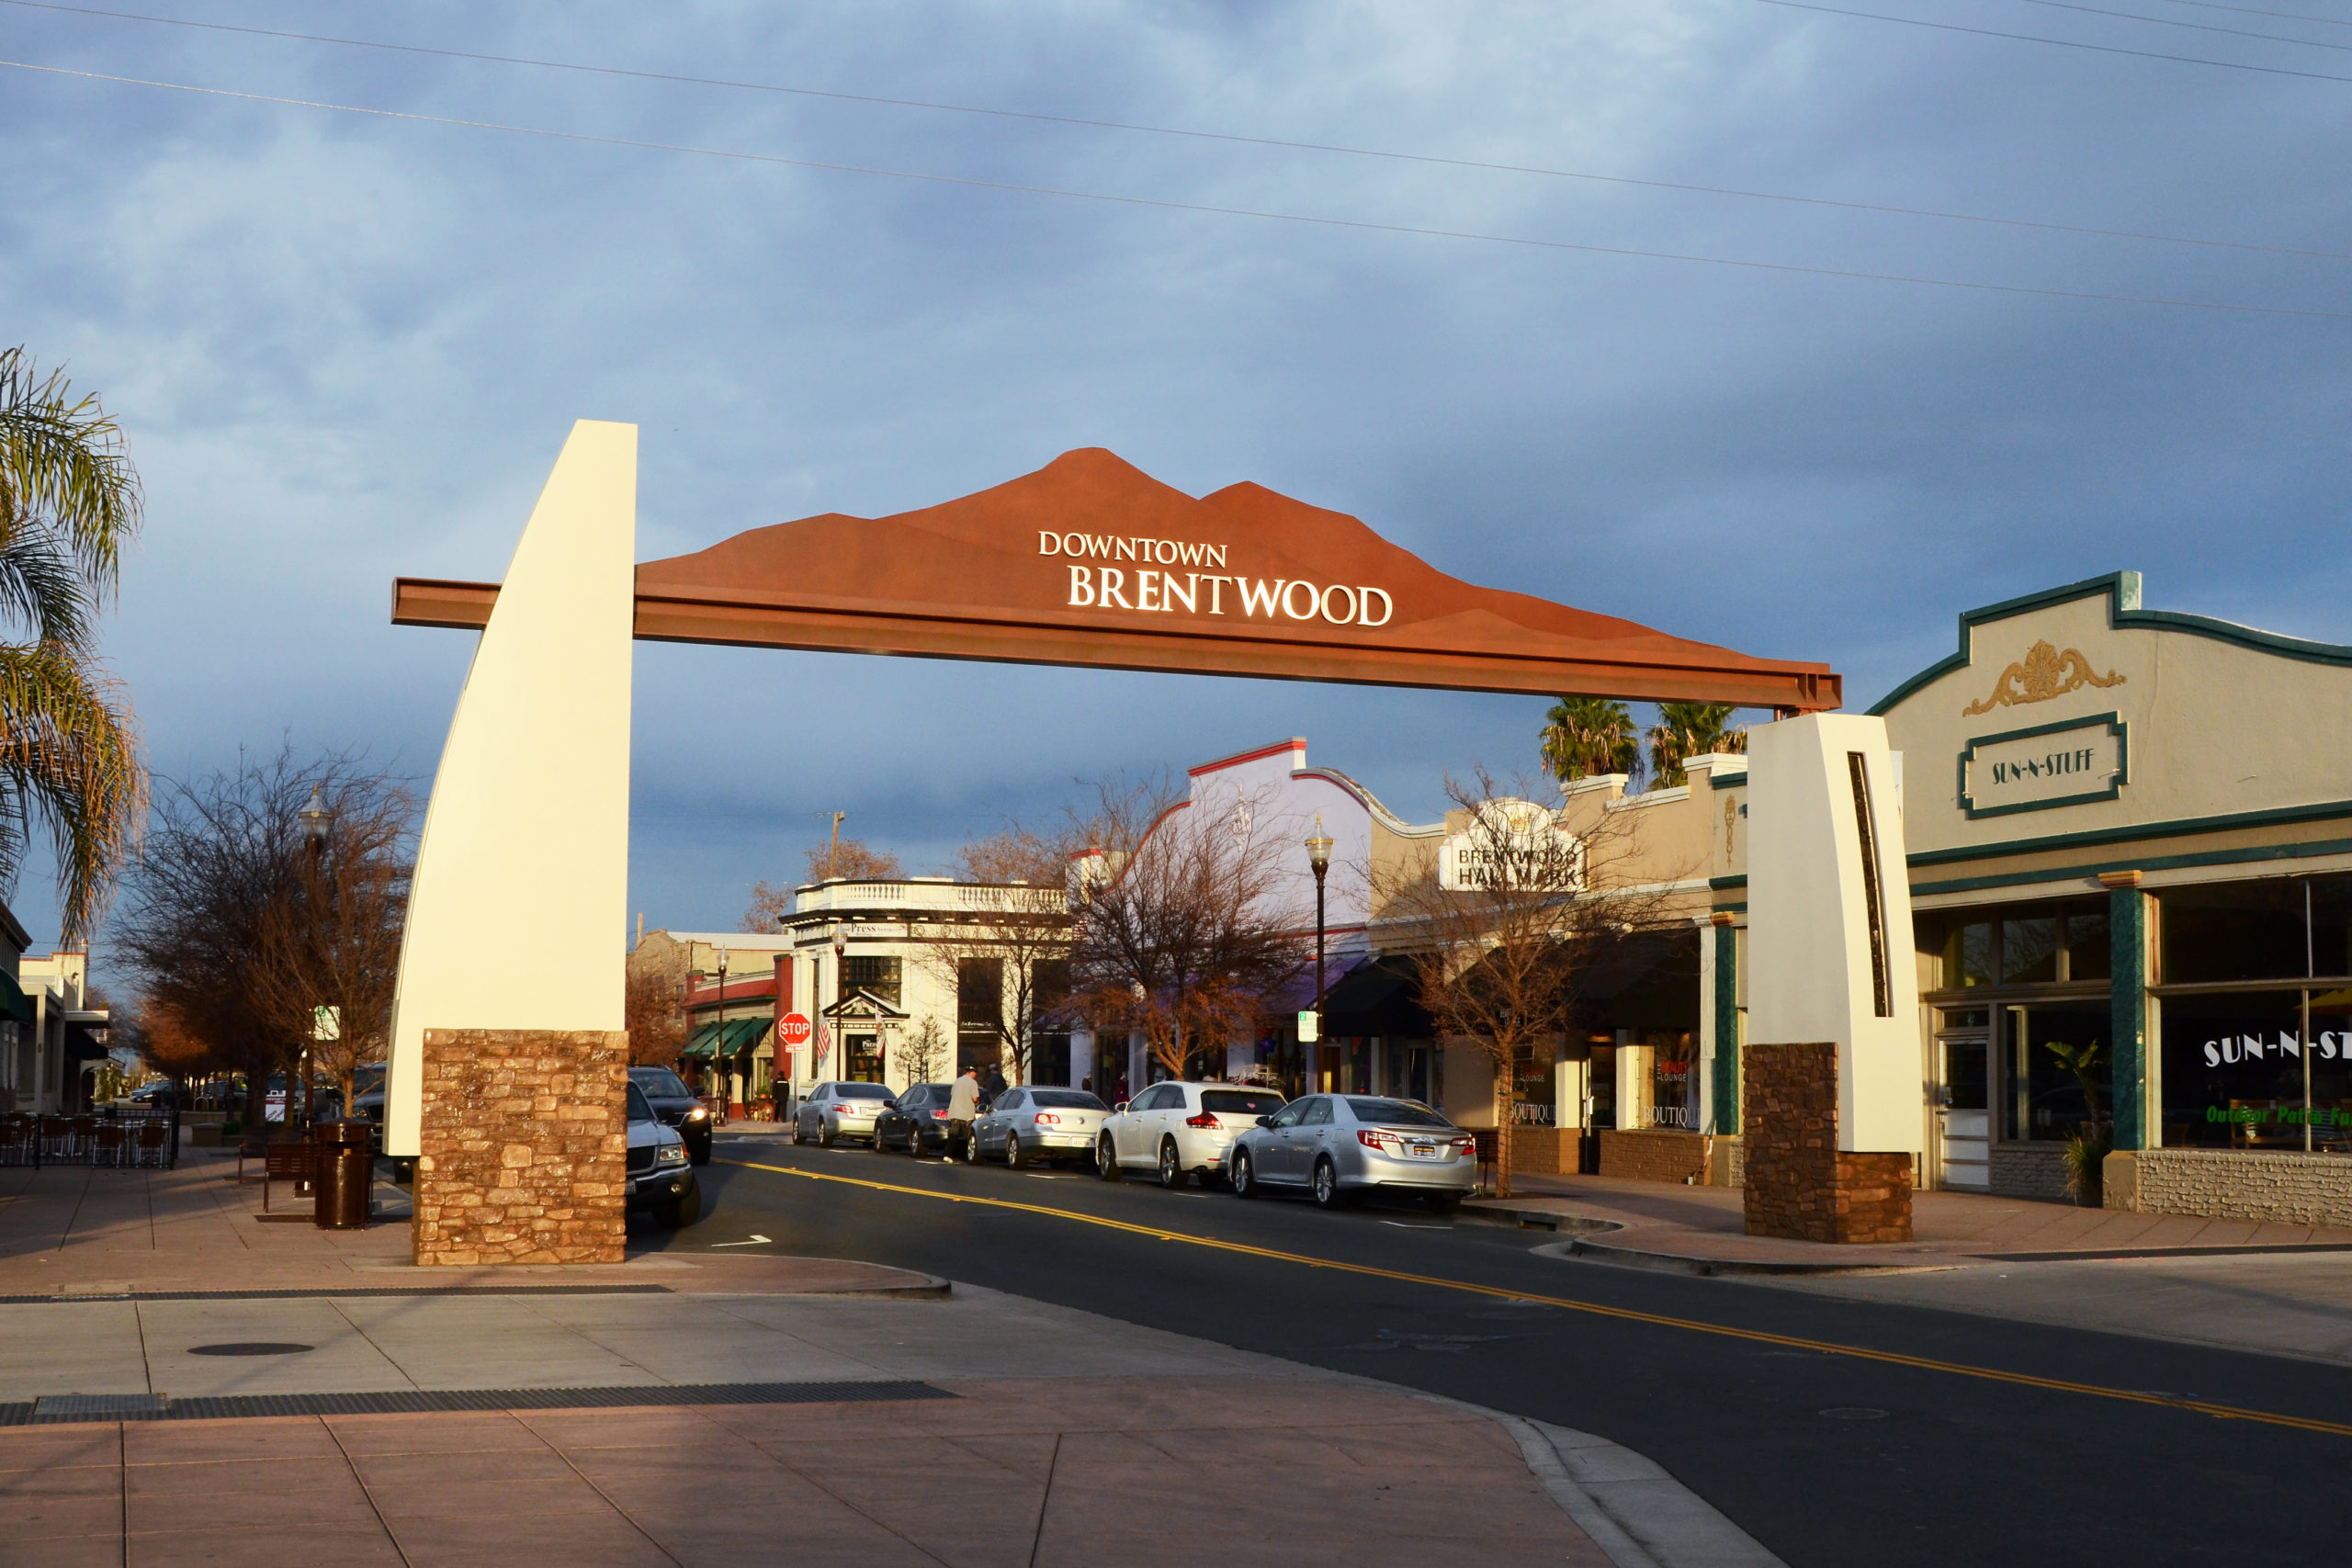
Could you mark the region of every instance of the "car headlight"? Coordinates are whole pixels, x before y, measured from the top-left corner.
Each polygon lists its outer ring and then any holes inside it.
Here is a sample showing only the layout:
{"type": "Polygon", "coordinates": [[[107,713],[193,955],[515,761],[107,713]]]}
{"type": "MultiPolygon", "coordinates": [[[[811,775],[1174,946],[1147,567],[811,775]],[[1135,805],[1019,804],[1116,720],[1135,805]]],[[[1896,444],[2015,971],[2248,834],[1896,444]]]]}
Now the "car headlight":
{"type": "Polygon", "coordinates": [[[684,1165],[689,1162],[687,1152],[682,1144],[665,1144],[656,1149],[655,1163],[657,1167],[684,1165]]]}
{"type": "Polygon", "coordinates": [[[700,1121],[707,1119],[709,1113],[707,1108],[696,1106],[686,1112],[685,1120],[692,1122],[700,1121]]]}

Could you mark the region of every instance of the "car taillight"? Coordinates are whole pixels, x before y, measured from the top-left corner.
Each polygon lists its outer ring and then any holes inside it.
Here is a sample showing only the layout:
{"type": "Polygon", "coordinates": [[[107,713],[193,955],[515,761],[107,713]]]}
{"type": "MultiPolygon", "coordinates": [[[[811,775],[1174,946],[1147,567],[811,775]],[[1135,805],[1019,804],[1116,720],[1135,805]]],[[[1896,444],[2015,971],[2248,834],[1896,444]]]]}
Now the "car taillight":
{"type": "Polygon", "coordinates": [[[1385,1153],[1393,1154],[1398,1152],[1403,1147],[1403,1140],[1396,1134],[1384,1130],[1358,1129],[1357,1138],[1363,1145],[1385,1153]]]}
{"type": "Polygon", "coordinates": [[[1449,1146],[1452,1153],[1456,1156],[1470,1153],[1476,1147],[1475,1139],[1468,1137],[1458,1137],[1451,1141],[1449,1146]]]}
{"type": "Polygon", "coordinates": [[[1061,1120],[1057,1114],[1046,1111],[1037,1111],[1033,1118],[1034,1124],[1044,1125],[1058,1125],[1061,1120]]]}
{"type": "Polygon", "coordinates": [[[1222,1124],[1218,1116],[1214,1113],[1204,1111],[1198,1114],[1186,1119],[1184,1124],[1194,1129],[1213,1130],[1221,1128],[1222,1124]]]}
{"type": "Polygon", "coordinates": [[[935,1109],[931,1113],[933,1120],[948,1120],[948,1111],[942,1109],[935,1109]]]}

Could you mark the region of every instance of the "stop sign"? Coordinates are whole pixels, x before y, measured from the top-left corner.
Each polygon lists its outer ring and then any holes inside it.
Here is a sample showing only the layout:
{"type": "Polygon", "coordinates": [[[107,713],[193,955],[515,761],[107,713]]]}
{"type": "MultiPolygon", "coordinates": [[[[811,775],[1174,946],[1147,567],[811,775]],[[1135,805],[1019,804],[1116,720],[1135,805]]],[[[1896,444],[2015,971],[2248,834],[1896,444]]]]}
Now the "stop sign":
{"type": "Polygon", "coordinates": [[[812,1026],[808,1017],[797,1012],[786,1015],[779,1024],[780,1036],[786,1046],[797,1051],[807,1045],[812,1037],[812,1026]]]}

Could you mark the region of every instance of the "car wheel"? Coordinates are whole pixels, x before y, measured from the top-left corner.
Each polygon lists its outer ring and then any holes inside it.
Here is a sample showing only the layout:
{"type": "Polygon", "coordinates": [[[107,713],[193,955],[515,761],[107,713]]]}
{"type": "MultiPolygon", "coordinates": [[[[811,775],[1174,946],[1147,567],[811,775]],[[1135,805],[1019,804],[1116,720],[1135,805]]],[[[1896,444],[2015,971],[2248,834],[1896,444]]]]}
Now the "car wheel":
{"type": "Polygon", "coordinates": [[[656,1222],[662,1229],[674,1230],[684,1228],[696,1223],[701,1215],[702,1197],[698,1187],[674,1201],[657,1207],[654,1212],[656,1222]]]}
{"type": "Polygon", "coordinates": [[[1028,1158],[1023,1150],[1016,1135],[1007,1133],[1004,1148],[1004,1159],[1008,1168],[1015,1170],[1023,1169],[1028,1158]]]}
{"type": "Polygon", "coordinates": [[[800,1118],[796,1116],[792,1129],[790,1141],[793,1145],[797,1146],[804,1144],[803,1126],[800,1118]]]}
{"type": "Polygon", "coordinates": [[[1246,1151],[1236,1151],[1230,1159],[1228,1170],[1228,1185],[1236,1196],[1245,1199],[1255,1198],[1259,1193],[1251,1158],[1246,1151]]]}
{"type": "Polygon", "coordinates": [[[1317,1207],[1331,1209],[1344,1206],[1348,1196],[1340,1185],[1335,1168],[1328,1157],[1318,1157],[1314,1168],[1311,1179],[1311,1194],[1317,1207]]]}
{"type": "Polygon", "coordinates": [[[1441,1217],[1451,1217],[1458,1212],[1461,1201],[1459,1195],[1446,1194],[1431,1196],[1425,1200],[1426,1209],[1433,1215],[1441,1217]]]}
{"type": "Polygon", "coordinates": [[[830,1149],[834,1146],[836,1140],[834,1125],[829,1121],[820,1122],[818,1141],[820,1147],[830,1149]]]}
{"type": "Polygon", "coordinates": [[[1163,1139],[1159,1160],[1159,1180],[1163,1189],[1173,1190],[1184,1186],[1189,1173],[1182,1167],[1176,1144],[1172,1138],[1163,1139]]]}
{"type": "Polygon", "coordinates": [[[1124,1172],[1118,1162],[1113,1139],[1107,1134],[1098,1141],[1096,1155],[1096,1170],[1101,1179],[1110,1182],[1117,1182],[1123,1179],[1124,1172]]]}

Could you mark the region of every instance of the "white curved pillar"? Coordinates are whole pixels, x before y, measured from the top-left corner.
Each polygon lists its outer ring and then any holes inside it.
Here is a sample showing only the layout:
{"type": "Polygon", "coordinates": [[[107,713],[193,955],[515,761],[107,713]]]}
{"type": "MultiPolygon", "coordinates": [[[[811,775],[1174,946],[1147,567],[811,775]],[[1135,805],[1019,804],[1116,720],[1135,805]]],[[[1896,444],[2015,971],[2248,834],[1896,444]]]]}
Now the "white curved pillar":
{"type": "Polygon", "coordinates": [[[425,1030],[620,1031],[624,1026],[622,946],[626,927],[637,427],[581,420],[574,425],[519,542],[468,674],[433,787],[410,899],[392,1020],[386,1100],[385,1152],[408,1157],[419,1154],[421,1073],[425,1030]]]}

